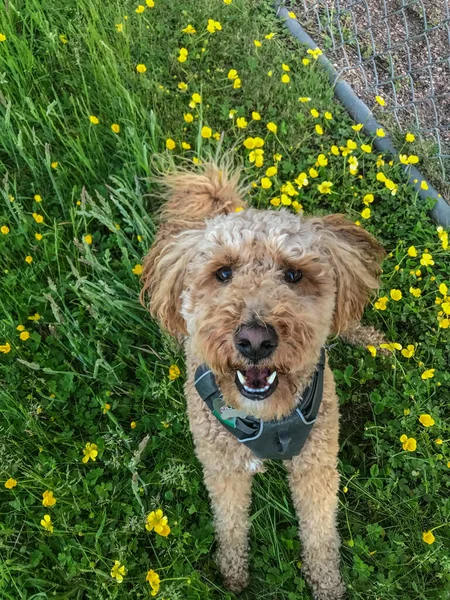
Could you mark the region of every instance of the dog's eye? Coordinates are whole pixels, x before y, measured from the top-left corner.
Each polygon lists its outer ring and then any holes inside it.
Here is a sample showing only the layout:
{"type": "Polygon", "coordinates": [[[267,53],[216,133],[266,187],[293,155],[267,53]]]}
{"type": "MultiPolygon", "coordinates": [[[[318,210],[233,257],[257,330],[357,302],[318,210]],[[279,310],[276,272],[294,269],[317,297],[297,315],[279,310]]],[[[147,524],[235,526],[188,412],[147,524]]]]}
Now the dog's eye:
{"type": "Polygon", "coordinates": [[[300,281],[302,277],[303,273],[299,270],[293,269],[286,269],[284,273],[284,278],[286,282],[291,283],[296,283],[300,281]]]}
{"type": "Polygon", "coordinates": [[[229,281],[232,277],[232,268],[228,266],[224,266],[226,267],[222,267],[216,271],[216,277],[219,281],[224,282],[229,281]]]}

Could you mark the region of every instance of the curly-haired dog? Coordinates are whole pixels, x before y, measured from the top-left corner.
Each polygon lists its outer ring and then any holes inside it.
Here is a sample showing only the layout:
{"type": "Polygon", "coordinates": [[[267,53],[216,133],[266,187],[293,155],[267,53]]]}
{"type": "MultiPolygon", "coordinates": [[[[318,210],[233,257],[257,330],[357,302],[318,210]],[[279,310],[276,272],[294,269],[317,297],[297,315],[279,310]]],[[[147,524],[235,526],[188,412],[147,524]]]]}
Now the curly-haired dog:
{"type": "Polygon", "coordinates": [[[264,457],[285,459],[293,500],[299,519],[304,572],[317,600],[341,599],[345,591],[339,574],[339,538],[336,526],[338,478],[338,404],[332,372],[324,358],[323,347],[329,334],[343,332],[359,321],[369,296],[377,286],[383,250],[371,235],[339,215],[309,218],[281,211],[247,209],[237,173],[208,163],[201,172],[176,171],[165,178],[169,196],[161,214],[161,226],[144,265],[142,298],[149,293],[151,313],[169,333],[184,340],[187,365],[186,397],[188,413],[197,455],[203,466],[205,483],[211,499],[218,543],[217,561],[227,586],[236,593],[248,584],[248,517],[253,473],[263,470],[264,457]]]}

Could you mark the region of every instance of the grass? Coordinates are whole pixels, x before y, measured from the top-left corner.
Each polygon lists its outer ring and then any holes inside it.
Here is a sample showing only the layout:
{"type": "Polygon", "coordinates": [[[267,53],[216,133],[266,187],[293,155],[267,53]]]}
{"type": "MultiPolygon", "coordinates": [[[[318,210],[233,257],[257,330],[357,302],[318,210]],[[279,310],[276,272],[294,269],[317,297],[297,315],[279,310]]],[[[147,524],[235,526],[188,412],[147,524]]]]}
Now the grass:
{"type": "MultiPolygon", "coordinates": [[[[152,178],[155,153],[168,153],[174,160],[201,159],[222,147],[232,149],[254,183],[248,197],[255,206],[277,210],[281,197],[289,210],[311,212],[343,212],[378,236],[388,251],[380,294],[388,303],[373,301],[364,318],[394,342],[415,347],[409,359],[399,350],[373,357],[365,347],[351,347],[339,340],[330,355],[342,403],[340,526],[342,541],[342,571],[352,599],[446,599],[450,592],[450,519],[449,334],[445,284],[450,288],[449,255],[444,232],[437,232],[411,188],[405,185],[400,167],[360,148],[371,143],[356,132],[314,59],[286,35],[268,3],[239,0],[198,2],[158,0],[139,15],[133,3],[23,1],[17,0],[0,13],[0,69],[2,88],[0,99],[0,229],[0,275],[0,425],[0,597],[9,600],[46,598],[88,600],[150,597],[146,573],[153,569],[161,579],[159,598],[204,600],[234,597],[223,588],[212,555],[214,541],[210,509],[184,412],[182,354],[174,341],[165,336],[138,303],[140,263],[156,232],[152,214],[160,203],[152,178]],[[144,528],[146,515],[160,507],[172,530],[166,538],[144,528]],[[242,141],[255,135],[264,139],[264,166],[256,167],[242,141]],[[281,187],[304,171],[310,180],[297,196],[281,195],[281,187]],[[279,169],[269,190],[259,185],[266,169],[275,163],[279,169]],[[122,584],[110,575],[116,559],[127,568],[122,584]],[[96,461],[81,462],[86,444],[97,444],[96,461]],[[401,435],[416,439],[417,450],[402,450],[401,435]],[[223,136],[223,142],[200,135],[204,125],[223,136]],[[237,68],[242,86],[234,89],[228,70],[237,68]],[[206,32],[208,18],[221,22],[222,31],[206,32]],[[52,490],[57,504],[44,507],[43,492],[52,490]],[[421,414],[430,414],[436,423],[426,428],[418,421],[421,414]],[[281,84],[282,63],[289,65],[290,82],[281,84]],[[203,103],[189,109],[192,93],[201,93],[203,103]],[[51,516],[53,533],[40,525],[45,513],[51,516]],[[349,173],[350,156],[358,158],[357,175],[349,173]],[[318,192],[322,181],[333,182],[330,194],[318,192]],[[427,545],[421,535],[432,529],[436,541],[427,545]],[[182,376],[170,380],[169,368],[176,363],[182,376]],[[188,60],[178,62],[179,48],[188,48],[188,60]],[[394,302],[389,291],[402,290],[402,299],[394,302]],[[173,151],[165,150],[168,137],[177,143],[173,151]],[[12,477],[18,484],[9,490],[3,484],[12,477]],[[247,118],[247,128],[237,127],[239,116],[247,118]],[[434,264],[424,265],[424,254],[431,254],[434,264]],[[198,33],[181,32],[190,22],[198,33]],[[266,128],[269,121],[277,125],[276,135],[266,128]],[[315,167],[320,153],[329,162],[315,167]],[[428,380],[421,377],[428,369],[436,369],[428,380]],[[252,110],[261,113],[261,120],[251,120],[252,110]],[[145,74],[135,71],[138,64],[147,65],[145,74]],[[183,119],[188,111],[195,117],[191,124],[183,119]],[[349,154],[349,138],[357,145],[349,154]],[[360,216],[370,206],[370,218],[360,216]],[[416,298],[409,288],[422,290],[416,298]]],[[[300,568],[296,521],[281,463],[255,479],[251,542],[251,585],[241,598],[310,599],[300,568]]]]}

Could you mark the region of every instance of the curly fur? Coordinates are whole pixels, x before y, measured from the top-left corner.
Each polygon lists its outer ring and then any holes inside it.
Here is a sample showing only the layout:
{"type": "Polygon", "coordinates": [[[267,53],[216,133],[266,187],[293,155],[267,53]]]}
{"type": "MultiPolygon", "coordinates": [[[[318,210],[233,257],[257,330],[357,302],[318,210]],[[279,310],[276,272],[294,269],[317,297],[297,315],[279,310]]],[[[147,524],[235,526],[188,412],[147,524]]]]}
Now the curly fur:
{"type": "MultiPolygon", "coordinates": [[[[357,325],[370,295],[377,288],[383,249],[370,234],[339,215],[305,218],[283,211],[246,209],[238,171],[231,174],[228,166],[209,163],[199,172],[177,171],[166,176],[168,200],[161,212],[161,225],[153,245],[144,262],[142,303],[147,295],[151,298],[150,311],[166,330],[184,342],[188,372],[185,388],[189,418],[197,455],[203,465],[205,482],[211,498],[218,543],[217,561],[229,589],[237,592],[247,584],[248,513],[250,504],[252,474],[265,468],[246,446],[241,444],[223,428],[196,393],[192,380],[197,366],[205,361],[212,369],[227,404],[267,420],[284,417],[293,410],[310,380],[323,345],[330,334],[344,332],[357,325]],[[279,384],[273,394],[260,402],[241,396],[234,380],[237,369],[244,371],[252,364],[236,350],[233,339],[240,325],[253,321],[270,324],[277,332],[279,344],[274,354],[257,365],[277,370],[279,384]],[[286,284],[282,274],[286,268],[300,269],[304,275],[297,285],[286,284]],[[233,279],[225,284],[217,280],[215,273],[223,265],[233,268],[233,279]]],[[[336,528],[337,493],[339,478],[337,470],[338,434],[338,405],[332,373],[326,365],[324,397],[316,423],[300,455],[286,462],[293,499],[299,516],[305,574],[318,600],[340,599],[344,592],[339,573],[339,540],[336,528]]]]}

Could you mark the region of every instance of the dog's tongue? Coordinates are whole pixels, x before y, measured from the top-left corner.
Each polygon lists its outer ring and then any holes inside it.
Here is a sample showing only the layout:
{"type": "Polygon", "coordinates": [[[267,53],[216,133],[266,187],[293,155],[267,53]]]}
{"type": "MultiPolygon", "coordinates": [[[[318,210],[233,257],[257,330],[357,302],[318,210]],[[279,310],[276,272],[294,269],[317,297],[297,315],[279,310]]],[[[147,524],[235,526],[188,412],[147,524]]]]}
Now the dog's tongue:
{"type": "Polygon", "coordinates": [[[267,378],[271,374],[269,368],[264,368],[260,369],[255,367],[251,367],[245,371],[245,376],[247,385],[252,388],[258,389],[267,385],[267,378]]]}

